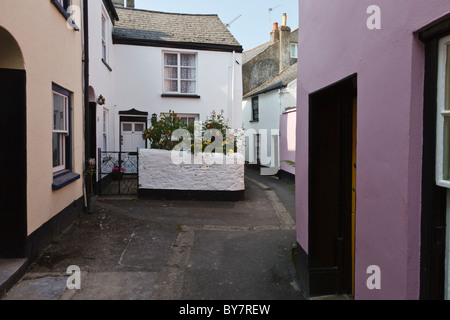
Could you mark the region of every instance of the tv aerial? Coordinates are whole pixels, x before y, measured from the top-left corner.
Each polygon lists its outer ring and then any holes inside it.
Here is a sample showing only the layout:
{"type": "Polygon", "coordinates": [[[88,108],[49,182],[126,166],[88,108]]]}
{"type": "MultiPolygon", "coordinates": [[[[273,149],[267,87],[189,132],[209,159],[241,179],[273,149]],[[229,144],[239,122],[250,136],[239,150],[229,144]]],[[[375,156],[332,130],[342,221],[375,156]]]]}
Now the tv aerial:
{"type": "Polygon", "coordinates": [[[234,22],[239,19],[242,15],[240,15],[235,18],[230,22],[225,25],[228,29],[229,28],[233,22],[234,22]]]}
{"type": "Polygon", "coordinates": [[[270,30],[272,30],[272,25],[271,14],[273,10],[278,8],[281,7],[281,3],[280,5],[274,6],[276,7],[268,8],[269,24],[270,30]]]}

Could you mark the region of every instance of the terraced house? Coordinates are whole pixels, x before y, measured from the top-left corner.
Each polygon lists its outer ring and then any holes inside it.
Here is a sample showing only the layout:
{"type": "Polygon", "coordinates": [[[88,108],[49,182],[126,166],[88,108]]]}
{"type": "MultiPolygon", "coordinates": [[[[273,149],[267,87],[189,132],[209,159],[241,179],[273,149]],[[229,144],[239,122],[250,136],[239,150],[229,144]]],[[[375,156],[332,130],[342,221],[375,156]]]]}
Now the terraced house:
{"type": "MultiPolygon", "coordinates": [[[[0,130],[2,138],[0,142],[0,158],[3,167],[0,182],[0,263],[8,259],[33,257],[69,224],[83,209],[83,85],[83,50],[80,11],[69,20],[70,11],[82,8],[81,0],[59,1],[6,0],[0,2],[0,107],[2,114],[0,121],[0,130]]],[[[17,260],[19,268],[23,264],[26,260],[17,260]]]]}
{"type": "Polygon", "coordinates": [[[111,49],[113,56],[113,70],[115,87],[114,104],[111,135],[112,145],[116,150],[132,151],[145,146],[142,134],[152,116],[173,111],[188,121],[203,120],[213,111],[219,112],[223,110],[232,127],[239,128],[241,123],[242,80],[241,73],[241,57],[242,47],[216,15],[177,14],[116,7],[119,19],[112,31],[113,45],[111,49]]]}

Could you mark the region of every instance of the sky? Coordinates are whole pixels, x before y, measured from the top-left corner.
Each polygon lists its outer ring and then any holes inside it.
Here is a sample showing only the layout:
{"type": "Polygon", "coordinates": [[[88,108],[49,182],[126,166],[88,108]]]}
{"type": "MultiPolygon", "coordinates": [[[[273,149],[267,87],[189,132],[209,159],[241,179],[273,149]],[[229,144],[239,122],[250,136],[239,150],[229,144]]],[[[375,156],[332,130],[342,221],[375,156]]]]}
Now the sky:
{"type": "Polygon", "coordinates": [[[176,13],[205,14],[217,14],[224,24],[232,22],[229,29],[245,50],[254,48],[270,40],[270,31],[272,30],[274,22],[281,23],[283,13],[287,13],[287,24],[294,31],[298,26],[298,0],[230,0],[222,1],[200,0],[135,0],[136,9],[140,9],[176,13]]]}

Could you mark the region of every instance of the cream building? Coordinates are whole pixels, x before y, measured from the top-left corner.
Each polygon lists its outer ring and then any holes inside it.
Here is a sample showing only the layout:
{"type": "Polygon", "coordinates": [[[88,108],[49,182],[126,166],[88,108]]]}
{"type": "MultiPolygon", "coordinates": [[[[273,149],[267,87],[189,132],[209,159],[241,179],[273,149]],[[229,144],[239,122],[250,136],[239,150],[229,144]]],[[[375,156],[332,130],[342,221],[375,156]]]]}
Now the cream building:
{"type": "Polygon", "coordinates": [[[0,162],[2,166],[0,177],[0,259],[15,258],[32,258],[54,237],[64,230],[83,209],[83,156],[84,152],[83,105],[83,37],[81,21],[82,0],[56,0],[46,1],[24,0],[1,0],[0,5],[0,109],[2,113],[0,120],[0,162]]]}

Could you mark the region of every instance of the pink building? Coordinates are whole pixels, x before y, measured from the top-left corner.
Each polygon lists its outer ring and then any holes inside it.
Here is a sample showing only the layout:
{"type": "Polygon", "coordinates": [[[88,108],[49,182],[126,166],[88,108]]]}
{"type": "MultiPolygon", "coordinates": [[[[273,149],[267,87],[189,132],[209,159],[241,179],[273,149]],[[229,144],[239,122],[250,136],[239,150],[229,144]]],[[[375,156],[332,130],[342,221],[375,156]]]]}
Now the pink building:
{"type": "Polygon", "coordinates": [[[296,167],[297,225],[297,275],[306,295],[346,294],[358,299],[443,299],[449,297],[448,248],[449,237],[445,227],[450,211],[447,206],[448,189],[450,185],[449,162],[450,70],[450,4],[449,0],[374,0],[301,0],[299,4],[300,19],[299,42],[296,167]]]}

